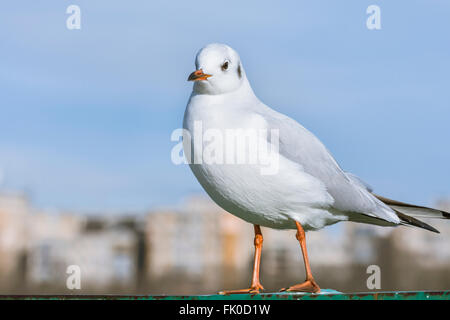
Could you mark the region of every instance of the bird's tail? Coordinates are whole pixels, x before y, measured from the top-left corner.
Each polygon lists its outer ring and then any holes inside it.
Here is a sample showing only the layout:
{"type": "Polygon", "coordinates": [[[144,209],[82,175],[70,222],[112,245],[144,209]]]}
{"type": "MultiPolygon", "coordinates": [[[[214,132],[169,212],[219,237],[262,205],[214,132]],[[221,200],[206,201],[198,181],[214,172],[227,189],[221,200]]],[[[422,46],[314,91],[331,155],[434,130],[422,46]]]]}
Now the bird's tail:
{"type": "Polygon", "coordinates": [[[387,205],[396,212],[397,215],[401,220],[403,224],[410,225],[418,227],[434,232],[439,233],[439,231],[427,224],[415,218],[429,218],[450,219],[450,213],[445,211],[426,207],[414,205],[397,201],[374,194],[374,196],[387,205]]]}

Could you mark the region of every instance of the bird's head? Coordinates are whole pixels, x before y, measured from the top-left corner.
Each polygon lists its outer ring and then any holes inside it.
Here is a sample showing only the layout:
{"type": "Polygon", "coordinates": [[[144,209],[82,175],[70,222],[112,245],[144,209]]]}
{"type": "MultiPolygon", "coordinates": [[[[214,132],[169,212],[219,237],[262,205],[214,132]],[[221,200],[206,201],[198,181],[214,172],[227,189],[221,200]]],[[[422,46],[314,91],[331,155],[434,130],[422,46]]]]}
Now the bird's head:
{"type": "Polygon", "coordinates": [[[200,94],[213,94],[211,95],[227,93],[237,90],[243,82],[245,76],[239,56],[235,50],[224,44],[209,44],[200,50],[196,57],[195,65],[197,70],[189,74],[188,81],[194,81],[193,91],[200,94]]]}

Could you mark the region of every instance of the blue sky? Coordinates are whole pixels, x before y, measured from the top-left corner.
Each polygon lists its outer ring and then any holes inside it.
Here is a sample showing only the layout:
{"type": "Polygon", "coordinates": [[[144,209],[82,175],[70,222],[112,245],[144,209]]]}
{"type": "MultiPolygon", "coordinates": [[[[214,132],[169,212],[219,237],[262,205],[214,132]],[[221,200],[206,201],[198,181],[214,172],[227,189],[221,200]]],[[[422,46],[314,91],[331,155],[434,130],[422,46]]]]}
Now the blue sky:
{"type": "Polygon", "coordinates": [[[185,196],[202,191],[188,167],[172,165],[170,133],[181,125],[184,110],[192,85],[185,80],[194,67],[194,57],[199,48],[211,42],[227,43],[238,51],[255,92],[266,104],[293,117],[313,132],[327,145],[343,168],[360,176],[374,187],[378,193],[398,199],[428,205],[440,197],[450,196],[450,85],[450,42],[447,37],[450,30],[450,3],[446,1],[344,1],[285,1],[283,5],[270,1],[178,1],[139,1],[73,1],[51,2],[11,1],[1,5],[0,20],[0,166],[5,173],[3,188],[29,191],[36,206],[80,210],[145,210],[151,207],[178,203],[185,196]],[[370,31],[366,28],[366,8],[372,4],[380,5],[382,30],[370,31]],[[81,30],[67,30],[65,9],[72,3],[81,7],[81,30]]]}

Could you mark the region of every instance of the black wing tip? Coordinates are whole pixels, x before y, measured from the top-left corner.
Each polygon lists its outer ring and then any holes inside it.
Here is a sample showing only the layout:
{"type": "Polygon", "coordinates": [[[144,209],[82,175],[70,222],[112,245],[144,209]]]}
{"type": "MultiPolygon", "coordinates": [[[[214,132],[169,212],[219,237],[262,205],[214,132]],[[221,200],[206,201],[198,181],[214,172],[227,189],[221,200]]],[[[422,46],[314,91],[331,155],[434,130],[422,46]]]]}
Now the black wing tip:
{"type": "Polygon", "coordinates": [[[439,234],[440,234],[440,231],[433,227],[429,225],[425,224],[427,226],[423,229],[425,229],[432,232],[439,234]]]}
{"type": "Polygon", "coordinates": [[[381,201],[389,206],[401,206],[421,209],[432,210],[440,212],[442,216],[442,218],[446,219],[450,219],[450,213],[446,211],[440,209],[432,208],[421,206],[414,205],[398,201],[397,201],[383,197],[374,193],[371,194],[381,201]]]}
{"type": "Polygon", "coordinates": [[[404,221],[402,221],[404,225],[417,227],[425,230],[430,231],[437,234],[440,234],[440,231],[430,225],[427,224],[422,222],[419,224],[412,223],[404,221]]]}
{"type": "Polygon", "coordinates": [[[426,223],[417,219],[402,213],[398,211],[393,209],[397,215],[401,220],[404,224],[413,226],[421,228],[435,233],[440,234],[440,233],[437,229],[426,223]]]}

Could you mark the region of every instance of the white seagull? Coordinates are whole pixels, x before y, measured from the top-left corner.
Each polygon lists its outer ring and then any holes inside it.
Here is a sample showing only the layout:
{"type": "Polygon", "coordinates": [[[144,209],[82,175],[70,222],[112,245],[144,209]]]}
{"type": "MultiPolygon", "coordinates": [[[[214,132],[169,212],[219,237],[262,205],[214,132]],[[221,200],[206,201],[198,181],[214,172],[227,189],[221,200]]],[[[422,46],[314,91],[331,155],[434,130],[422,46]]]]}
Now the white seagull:
{"type": "MultiPolygon", "coordinates": [[[[317,230],[340,221],[350,221],[385,226],[409,225],[439,232],[432,227],[416,218],[450,218],[450,213],[391,200],[372,193],[371,188],[353,174],[343,171],[321,141],[296,121],[268,107],[257,98],[250,85],[238,53],[225,44],[209,44],[198,52],[195,63],[196,69],[187,79],[195,83],[185,111],[183,127],[188,134],[183,140],[185,154],[194,174],[209,196],[226,211],[254,225],[255,237],[254,241],[255,249],[253,275],[250,289],[222,291],[223,294],[240,293],[259,293],[263,288],[259,279],[259,269],[263,238],[260,226],[278,229],[297,229],[296,236],[300,244],[306,269],[306,281],[281,290],[318,293],[320,289],[313,277],[309,264],[305,240],[305,231],[317,230]],[[262,133],[274,130],[277,134],[275,138],[267,134],[262,140],[268,150],[276,146],[277,171],[266,175],[262,170],[266,166],[261,161],[254,163],[232,163],[203,160],[206,150],[214,142],[212,137],[226,137],[229,130],[235,130],[237,137],[246,140],[249,128],[262,133]],[[195,136],[196,126],[201,127],[204,136],[199,139],[195,136]]],[[[216,148],[227,144],[223,141],[215,141],[216,156],[222,154],[224,159],[233,159],[235,149],[216,148]]],[[[244,147],[244,156],[251,156],[255,151],[250,147],[244,147]]]]}

